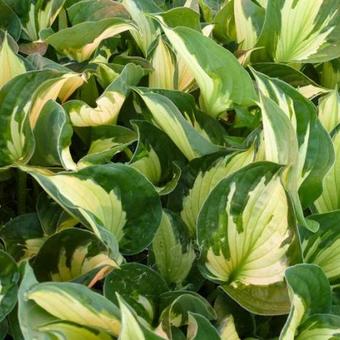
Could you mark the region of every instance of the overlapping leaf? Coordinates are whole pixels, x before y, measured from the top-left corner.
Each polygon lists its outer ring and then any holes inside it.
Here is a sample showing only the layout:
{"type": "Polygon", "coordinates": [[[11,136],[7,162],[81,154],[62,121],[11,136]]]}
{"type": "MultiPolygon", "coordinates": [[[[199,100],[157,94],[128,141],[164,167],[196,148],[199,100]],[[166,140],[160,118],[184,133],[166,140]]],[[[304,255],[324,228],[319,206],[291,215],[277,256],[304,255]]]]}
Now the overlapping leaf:
{"type": "Polygon", "coordinates": [[[339,253],[340,197],[338,178],[339,148],[340,25],[338,0],[120,0],[0,0],[0,339],[114,339],[135,340],[278,339],[282,340],[337,339],[340,333],[339,253]]]}

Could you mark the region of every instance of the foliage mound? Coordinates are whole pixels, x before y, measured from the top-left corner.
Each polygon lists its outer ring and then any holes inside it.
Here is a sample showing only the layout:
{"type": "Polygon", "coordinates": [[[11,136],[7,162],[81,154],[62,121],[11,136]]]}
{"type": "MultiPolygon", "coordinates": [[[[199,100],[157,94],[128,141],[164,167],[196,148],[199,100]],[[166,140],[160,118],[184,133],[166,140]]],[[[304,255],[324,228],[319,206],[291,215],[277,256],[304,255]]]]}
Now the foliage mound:
{"type": "Polygon", "coordinates": [[[0,339],[120,339],[124,340],[181,339],[209,340],[266,339],[340,339],[340,119],[340,0],[121,0],[0,0],[0,339]]]}

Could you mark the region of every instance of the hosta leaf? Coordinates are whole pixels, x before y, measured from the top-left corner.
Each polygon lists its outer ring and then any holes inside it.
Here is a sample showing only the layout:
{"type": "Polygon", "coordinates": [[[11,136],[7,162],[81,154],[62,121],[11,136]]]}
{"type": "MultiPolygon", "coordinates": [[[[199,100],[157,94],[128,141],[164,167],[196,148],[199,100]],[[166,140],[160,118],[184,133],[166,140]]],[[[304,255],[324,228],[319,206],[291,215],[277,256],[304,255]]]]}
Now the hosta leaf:
{"type": "Polygon", "coordinates": [[[219,0],[198,0],[202,14],[205,20],[205,21],[210,22],[214,19],[213,18],[218,10],[221,3],[219,0]]]}
{"type": "Polygon", "coordinates": [[[264,20],[265,11],[262,7],[256,4],[250,0],[234,0],[234,12],[237,41],[239,44],[239,48],[243,50],[247,50],[253,48],[256,44],[261,31],[264,20]]]}
{"type": "Polygon", "coordinates": [[[256,332],[255,328],[257,325],[253,324],[253,315],[243,308],[233,300],[223,290],[219,289],[217,296],[214,302],[214,308],[217,314],[217,325],[221,336],[225,330],[228,333],[234,333],[235,327],[241,338],[245,337],[256,332]]]}
{"type": "Polygon", "coordinates": [[[181,171],[179,167],[175,164],[181,165],[185,163],[185,159],[182,153],[165,133],[146,121],[133,121],[132,123],[138,132],[138,144],[134,154],[130,162],[130,165],[141,172],[156,186],[161,195],[170,193],[177,184],[181,171]]]}
{"type": "Polygon", "coordinates": [[[184,4],[185,7],[189,8],[198,13],[200,12],[199,4],[198,0],[186,0],[184,4]]]}
{"type": "Polygon", "coordinates": [[[82,327],[76,324],[69,322],[53,322],[46,325],[39,327],[40,334],[47,334],[50,338],[61,339],[76,339],[97,340],[112,340],[112,337],[108,333],[100,331],[86,327],[82,327]]]}
{"type": "Polygon", "coordinates": [[[0,0],[0,29],[1,29],[8,32],[15,40],[18,40],[20,36],[21,32],[21,23],[19,19],[16,14],[6,2],[5,0],[0,0]]]}
{"type": "Polygon", "coordinates": [[[79,222],[73,218],[45,193],[44,192],[39,195],[36,205],[37,216],[44,234],[51,235],[64,229],[71,228],[79,222]]]}
{"type": "Polygon", "coordinates": [[[230,315],[223,320],[223,324],[221,328],[220,329],[220,335],[222,340],[240,340],[236,329],[234,319],[232,315],[230,315]]]}
{"type": "Polygon", "coordinates": [[[247,72],[243,69],[236,59],[230,52],[199,32],[186,27],[179,27],[172,29],[163,24],[162,26],[167,37],[178,55],[183,58],[194,77],[201,91],[201,104],[203,111],[216,118],[226,110],[232,108],[236,105],[251,105],[256,97],[253,85],[250,77],[247,72]],[[216,56],[212,59],[210,55],[216,56]]]}
{"type": "Polygon", "coordinates": [[[118,266],[119,259],[112,259],[108,250],[104,244],[91,232],[84,230],[72,228],[67,230],[62,231],[53,235],[43,244],[33,262],[33,268],[36,276],[39,281],[74,281],[88,284],[92,286],[97,280],[104,277],[109,271],[118,266]]]}
{"type": "Polygon", "coordinates": [[[16,52],[10,44],[9,41],[11,38],[6,32],[0,46],[0,67],[2,71],[0,77],[0,89],[4,85],[10,80],[16,76],[26,72],[26,68],[23,61],[16,53],[16,52]]]}
{"type": "Polygon", "coordinates": [[[32,128],[34,128],[42,108],[49,99],[56,99],[66,88],[70,89],[70,82],[74,85],[73,89],[82,84],[78,82],[82,77],[76,73],[63,74],[53,71],[46,70],[29,72],[18,76],[10,81],[0,89],[0,132],[1,136],[0,141],[0,167],[9,166],[15,163],[26,163],[32,155],[34,150],[34,143],[32,128]],[[16,95],[20,92],[20,96],[16,95]]]}
{"type": "Polygon", "coordinates": [[[69,114],[72,124],[77,127],[96,126],[114,124],[116,123],[121,108],[130,91],[130,86],[137,85],[144,74],[143,69],[139,66],[132,64],[128,64],[123,70],[121,74],[108,86],[104,92],[96,101],[97,106],[94,109],[84,102],[77,100],[72,100],[67,102],[64,107],[69,114]]]}
{"type": "MultiPolygon", "coordinates": [[[[119,70],[116,70],[115,67],[114,67],[107,63],[107,61],[101,60],[96,60],[101,57],[102,57],[101,53],[99,52],[97,57],[92,60],[92,62],[97,64],[98,65],[95,74],[98,81],[102,88],[105,88],[109,86],[119,75],[119,70]]],[[[91,76],[92,81],[94,84],[93,88],[96,88],[95,78],[91,76]]],[[[94,95],[94,99],[98,97],[97,93],[95,97],[94,95]]],[[[109,57],[111,56],[110,54],[109,57]]]]}
{"type": "Polygon", "coordinates": [[[328,88],[333,89],[337,86],[340,87],[340,58],[338,58],[322,64],[320,79],[322,85],[328,88]]]}
{"type": "Polygon", "coordinates": [[[340,161],[340,135],[339,130],[336,130],[332,138],[335,154],[335,162],[330,169],[330,170],[326,175],[323,182],[323,190],[321,195],[314,203],[316,208],[319,213],[324,213],[339,209],[340,207],[340,193],[337,175],[339,171],[340,161]]]}
{"type": "Polygon", "coordinates": [[[236,33],[235,21],[234,10],[234,1],[229,1],[224,4],[216,14],[214,20],[215,24],[213,33],[217,40],[217,41],[221,41],[227,43],[233,42],[237,40],[236,33]]]}
{"type": "Polygon", "coordinates": [[[299,334],[296,338],[297,340],[324,339],[335,339],[339,337],[340,327],[340,317],[335,315],[316,315],[311,317],[301,326],[301,330],[299,334]]]}
{"type": "Polygon", "coordinates": [[[270,62],[264,62],[262,63],[256,63],[252,65],[255,70],[264,74],[272,78],[278,78],[283,81],[295,87],[300,89],[311,85],[315,86],[319,85],[311,79],[306,75],[299,70],[288,65],[287,64],[270,62]]]}
{"type": "Polygon", "coordinates": [[[59,74],[58,78],[47,81],[41,85],[38,89],[39,91],[35,93],[34,103],[29,114],[30,121],[32,128],[34,128],[40,113],[47,101],[51,99],[55,100],[58,98],[63,102],[67,100],[73,93],[76,90],[84,83],[84,79],[82,74],[78,74],[73,72],[66,72],[59,74]]]}
{"type": "Polygon", "coordinates": [[[36,70],[53,70],[58,71],[63,73],[67,73],[71,71],[71,69],[64,64],[60,64],[39,54],[34,54],[27,56],[26,59],[35,71],[36,70]]]}
{"type": "Polygon", "coordinates": [[[339,251],[339,225],[340,211],[336,211],[328,213],[316,215],[312,215],[311,218],[316,221],[321,225],[317,233],[311,233],[305,230],[302,231],[301,236],[302,245],[305,262],[318,265],[323,271],[332,285],[338,284],[340,281],[340,270],[338,265],[340,256],[339,251]]]}
{"type": "Polygon", "coordinates": [[[287,115],[270,97],[260,94],[260,105],[262,113],[263,130],[265,145],[265,152],[266,160],[287,165],[292,165],[298,161],[298,145],[295,130],[287,115]]]}
{"type": "Polygon", "coordinates": [[[46,337],[41,335],[40,327],[45,326],[50,323],[58,321],[58,319],[48,313],[39,306],[33,301],[28,299],[27,295],[29,290],[36,286],[38,283],[34,276],[32,269],[27,262],[23,269],[23,277],[20,286],[18,294],[18,319],[20,327],[21,333],[20,335],[26,340],[35,338],[40,340],[41,339],[46,339],[46,337]]]}
{"type": "Polygon", "coordinates": [[[217,340],[221,339],[217,331],[205,317],[198,314],[193,313],[189,313],[188,327],[187,336],[188,339],[197,340],[203,340],[208,338],[212,340],[217,340]]]}
{"type": "Polygon", "coordinates": [[[256,73],[256,78],[261,94],[261,100],[260,104],[264,117],[271,115],[274,120],[268,121],[269,125],[264,125],[264,129],[266,156],[267,160],[278,162],[282,164],[289,164],[290,168],[286,176],[286,186],[292,198],[299,222],[309,228],[315,230],[318,228],[313,221],[308,221],[303,218],[302,207],[308,206],[321,194],[322,188],[322,180],[332,165],[334,158],[334,151],[329,136],[321,124],[317,117],[315,108],[311,102],[306,99],[294,89],[287,84],[277,79],[272,79],[258,73],[256,73]],[[280,116],[282,121],[279,129],[274,122],[280,116]],[[317,152],[314,150],[323,150],[323,152],[317,152]],[[277,113],[273,116],[273,109],[277,113]],[[288,140],[286,136],[290,136],[288,140]],[[275,144],[272,140],[276,140],[275,144]],[[277,112],[281,113],[279,116],[277,112]]]}
{"type": "Polygon", "coordinates": [[[321,122],[325,129],[330,133],[340,122],[340,95],[338,92],[337,88],[327,94],[319,99],[318,111],[318,115],[321,122]]]}
{"type": "Polygon", "coordinates": [[[204,317],[208,320],[212,320],[216,318],[215,313],[213,309],[206,300],[197,294],[192,292],[180,291],[176,291],[163,294],[161,297],[166,308],[163,309],[162,313],[160,318],[162,322],[162,327],[165,332],[171,337],[171,327],[180,327],[186,325],[188,325],[189,321],[190,313],[198,314],[204,317]]]}
{"type": "Polygon", "coordinates": [[[194,181],[187,194],[183,199],[182,209],[180,213],[183,220],[187,225],[189,232],[193,238],[196,234],[196,221],[202,206],[209,194],[220,180],[230,175],[241,168],[249,164],[254,160],[255,154],[255,149],[253,145],[246,151],[242,152],[222,158],[218,158],[215,162],[210,162],[208,169],[201,169],[198,173],[194,181]]]}
{"type": "Polygon", "coordinates": [[[284,340],[295,339],[295,334],[300,324],[313,314],[326,313],[330,312],[331,302],[331,290],[327,278],[319,267],[311,264],[300,264],[287,269],[285,275],[289,291],[291,303],[291,310],[285,325],[281,333],[280,339],[284,340]]]}
{"type": "Polygon", "coordinates": [[[227,134],[225,129],[219,121],[197,109],[195,99],[192,95],[176,90],[156,89],[152,89],[152,92],[163,95],[172,101],[176,105],[178,109],[182,114],[187,122],[195,129],[197,133],[214,144],[220,145],[222,146],[226,145],[227,134]]]}
{"type": "Polygon", "coordinates": [[[198,240],[202,253],[201,260],[203,273],[210,279],[221,283],[223,288],[240,304],[253,312],[261,314],[282,314],[286,312],[287,304],[278,304],[275,300],[277,295],[281,296],[282,292],[279,287],[283,282],[285,269],[300,258],[300,251],[290,204],[280,180],[279,166],[273,163],[265,162],[258,162],[244,168],[220,182],[207,198],[200,213],[198,221],[198,240]],[[266,299],[266,303],[260,304],[261,296],[266,299]]]}
{"type": "MultiPolygon", "coordinates": [[[[80,86],[80,91],[90,82],[91,78],[86,83],[86,78],[85,74],[81,73],[77,73],[72,70],[72,65],[71,68],[64,65],[59,64],[50,59],[44,57],[36,53],[28,56],[26,60],[31,66],[33,70],[42,71],[44,70],[55,71],[61,74],[65,74],[65,78],[63,82],[57,86],[62,85],[59,90],[58,97],[63,104],[80,86]]],[[[43,104],[40,108],[46,103],[44,101],[43,104]]],[[[54,88],[58,90],[58,87],[54,88]]]]}
{"type": "MultiPolygon", "coordinates": [[[[304,217],[300,201],[298,196],[299,178],[299,174],[301,177],[301,164],[304,160],[306,147],[302,144],[302,162],[299,159],[298,141],[294,127],[295,122],[291,123],[289,114],[284,111],[269,95],[261,77],[256,74],[256,78],[260,91],[260,101],[259,105],[261,109],[263,125],[263,129],[265,156],[266,160],[282,164],[287,165],[287,171],[285,180],[285,184],[291,196],[296,212],[298,222],[310,229],[315,229],[318,227],[312,223],[308,224],[304,217]]],[[[287,107],[283,107],[288,111],[288,102],[287,107]]]]}
{"type": "Polygon", "coordinates": [[[67,12],[71,23],[75,25],[83,22],[100,20],[105,18],[120,17],[127,18],[128,14],[123,5],[115,1],[109,0],[99,0],[95,1],[91,0],[83,0],[77,2],[71,6],[67,8],[67,12]]]}
{"type": "Polygon", "coordinates": [[[156,184],[160,182],[161,178],[161,166],[160,161],[157,154],[151,146],[149,150],[147,150],[147,154],[142,157],[138,159],[137,157],[133,161],[131,165],[131,166],[139,171],[143,174],[154,184],[156,184]]]}
{"type": "Polygon", "coordinates": [[[17,296],[18,288],[17,283],[19,280],[19,274],[17,266],[13,258],[4,251],[0,250],[0,312],[0,322],[7,316],[15,306],[17,300],[17,296]]]}
{"type": "Polygon", "coordinates": [[[30,163],[35,165],[44,166],[61,166],[67,170],[76,170],[76,165],[73,160],[69,149],[73,132],[72,126],[69,118],[63,108],[59,104],[54,101],[50,100],[44,106],[35,125],[33,132],[36,144],[35,150],[30,163]],[[53,129],[50,134],[48,140],[46,140],[46,131],[53,125],[53,129]]]}
{"type": "Polygon", "coordinates": [[[150,46],[156,38],[159,31],[150,17],[145,14],[150,13],[156,13],[162,10],[151,0],[124,0],[121,2],[130,15],[135,23],[137,24],[138,28],[137,30],[132,30],[131,33],[140,49],[141,49],[145,57],[148,55],[150,46]]]}
{"type": "Polygon", "coordinates": [[[143,100],[150,111],[152,116],[152,120],[156,126],[163,130],[176,145],[186,157],[189,160],[199,157],[203,155],[212,153],[221,150],[218,146],[213,144],[208,140],[200,135],[186,120],[176,106],[171,100],[164,96],[155,92],[138,89],[136,90],[143,100]]]}
{"type": "MultiPolygon", "coordinates": [[[[65,2],[65,0],[42,0],[38,1],[24,0],[22,2],[22,7],[16,6],[20,11],[19,15],[22,23],[23,37],[29,40],[36,41],[40,39],[39,33],[43,30],[49,28],[53,23],[57,17],[65,2]]],[[[13,2],[13,0],[9,0],[9,4],[13,2]]]]}
{"type": "Polygon", "coordinates": [[[38,217],[35,213],[31,213],[18,216],[8,222],[4,225],[0,231],[0,237],[5,244],[7,252],[18,262],[24,259],[28,259],[36,255],[43,244],[45,240],[45,236],[40,224],[38,217]]]}
{"type": "Polygon", "coordinates": [[[122,325],[120,334],[119,339],[124,340],[128,340],[132,339],[139,340],[159,340],[164,339],[140,323],[130,308],[126,303],[123,298],[118,295],[120,311],[121,309],[122,321],[122,325]]]}
{"type": "Polygon", "coordinates": [[[174,214],[170,213],[170,211],[164,211],[161,222],[152,244],[152,248],[158,270],[168,283],[173,283],[180,286],[189,273],[196,256],[190,239],[186,233],[186,228],[182,221],[174,214]]]}
{"type": "Polygon", "coordinates": [[[166,283],[159,275],[159,274],[148,267],[138,263],[127,263],[120,266],[120,268],[113,271],[106,277],[104,285],[104,296],[118,306],[117,294],[125,299],[138,315],[142,317],[146,320],[151,323],[156,319],[158,310],[159,299],[160,295],[168,290],[166,283]]]}
{"type": "Polygon", "coordinates": [[[119,335],[121,325],[120,322],[120,313],[116,306],[99,294],[92,291],[88,288],[80,284],[72,283],[57,283],[47,282],[38,284],[34,286],[26,292],[26,299],[35,302],[41,308],[56,318],[63,321],[69,321],[81,325],[107,332],[115,336],[119,335]]]}
{"type": "MultiPolygon", "coordinates": [[[[197,2],[196,4],[197,8],[197,12],[190,8],[182,7],[177,7],[170,10],[161,14],[162,18],[167,26],[174,28],[178,26],[183,26],[194,29],[194,30],[201,31],[201,28],[199,14],[199,7],[197,2]]],[[[194,78],[188,66],[183,57],[177,54],[176,56],[172,52],[172,61],[174,65],[175,69],[173,84],[174,88],[175,88],[181,91],[188,91],[192,90],[194,83],[194,78]]],[[[164,60],[168,59],[167,53],[163,53],[166,58],[164,60]]],[[[190,4],[184,5],[189,7],[190,4]]],[[[205,33],[203,30],[202,32],[204,35],[205,33]]],[[[165,44],[164,47],[168,47],[165,44]]]]}
{"type": "Polygon", "coordinates": [[[98,164],[102,164],[109,163],[114,155],[126,149],[130,144],[134,143],[137,139],[137,134],[133,131],[129,129],[122,126],[114,125],[103,125],[91,128],[90,136],[91,140],[89,149],[86,155],[79,160],[77,164],[78,167],[81,168],[91,165],[98,164]]]}
{"type": "Polygon", "coordinates": [[[90,21],[81,23],[69,28],[66,28],[55,33],[47,37],[45,41],[56,49],[57,52],[79,62],[88,60],[102,41],[123,32],[134,28],[134,26],[127,20],[119,18],[112,18],[108,19],[104,19],[97,21],[90,21]]]}
{"type": "Polygon", "coordinates": [[[150,73],[149,78],[149,87],[159,88],[166,89],[175,89],[175,74],[176,66],[174,62],[174,57],[170,49],[162,37],[160,37],[153,53],[151,61],[151,64],[153,68],[153,72],[150,73]]]}
{"type": "Polygon", "coordinates": [[[122,252],[129,254],[136,253],[144,249],[151,241],[160,221],[161,211],[159,198],[151,183],[135,170],[128,166],[120,164],[110,164],[112,165],[91,166],[74,173],[60,173],[56,175],[45,171],[31,168],[25,168],[39,183],[50,196],[55,200],[67,211],[86,225],[93,229],[97,236],[102,237],[100,228],[106,229],[119,241],[122,252]]]}
{"type": "Polygon", "coordinates": [[[333,59],[340,55],[340,46],[337,38],[340,30],[339,9],[337,0],[318,0],[314,1],[304,0],[300,1],[290,0],[281,0],[277,1],[269,1],[266,10],[266,15],[263,29],[257,46],[264,46],[266,53],[262,53],[261,60],[271,58],[278,62],[321,62],[333,59]]]}
{"type": "Polygon", "coordinates": [[[338,178],[340,56],[340,6],[336,0],[0,0],[0,265],[0,339],[37,340],[93,339],[154,340],[229,340],[252,339],[305,340],[340,339],[340,254],[339,247],[340,195],[338,178]]]}
{"type": "Polygon", "coordinates": [[[170,26],[170,27],[174,28],[178,26],[183,26],[191,28],[201,32],[201,25],[200,21],[199,12],[192,9],[190,6],[184,5],[186,7],[176,7],[169,10],[165,12],[161,13],[161,15],[166,25],[170,26]]]}

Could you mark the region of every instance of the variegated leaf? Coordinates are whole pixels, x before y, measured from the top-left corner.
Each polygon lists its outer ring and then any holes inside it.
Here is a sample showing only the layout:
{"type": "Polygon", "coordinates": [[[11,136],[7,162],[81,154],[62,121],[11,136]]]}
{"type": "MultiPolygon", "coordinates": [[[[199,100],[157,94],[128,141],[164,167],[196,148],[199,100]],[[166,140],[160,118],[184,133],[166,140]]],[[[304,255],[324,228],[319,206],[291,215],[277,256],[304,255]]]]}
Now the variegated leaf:
{"type": "Polygon", "coordinates": [[[220,330],[220,334],[221,340],[240,340],[240,338],[235,327],[234,317],[231,315],[227,317],[223,320],[222,328],[221,326],[220,330]]]}
{"type": "Polygon", "coordinates": [[[0,167],[10,166],[14,163],[26,164],[34,152],[34,146],[35,142],[32,130],[35,126],[41,111],[46,102],[51,99],[56,99],[59,95],[64,94],[65,89],[69,93],[70,88],[74,89],[81,85],[82,79],[81,75],[74,73],[59,73],[55,71],[47,70],[42,71],[32,71],[18,76],[10,81],[0,89],[0,131],[1,135],[0,142],[0,167]],[[20,97],[16,94],[20,92],[20,97]],[[76,83],[75,87],[72,86],[76,83]]]}
{"type": "Polygon", "coordinates": [[[161,323],[163,329],[167,334],[170,339],[172,338],[173,328],[176,327],[176,328],[188,325],[190,316],[190,313],[198,314],[204,317],[208,320],[213,320],[216,318],[216,314],[214,310],[205,299],[196,293],[193,292],[177,290],[177,291],[166,293],[161,296],[161,305],[162,313],[160,317],[161,323]]]}
{"type": "Polygon", "coordinates": [[[340,58],[338,58],[322,64],[321,70],[320,79],[322,85],[328,88],[333,89],[337,86],[339,89],[340,85],[340,58]]]}
{"type": "Polygon", "coordinates": [[[96,126],[91,128],[90,137],[91,141],[89,143],[90,145],[86,155],[79,160],[77,164],[78,168],[83,168],[87,166],[98,164],[103,164],[110,163],[112,158],[118,153],[127,150],[128,146],[135,142],[137,139],[137,134],[133,131],[129,129],[122,126],[116,125],[102,125],[100,126],[96,126]]]}
{"type": "Polygon", "coordinates": [[[61,321],[57,321],[42,326],[38,329],[41,336],[47,335],[49,337],[59,339],[75,339],[98,340],[112,340],[112,337],[107,333],[103,331],[99,331],[95,329],[93,329],[69,322],[61,321]]]}
{"type": "Polygon", "coordinates": [[[52,235],[42,246],[36,256],[33,263],[33,268],[36,276],[39,281],[74,281],[88,284],[91,286],[99,280],[103,278],[114,268],[118,268],[118,263],[121,259],[119,255],[115,254],[111,254],[104,244],[92,233],[88,231],[74,228],[71,228],[52,235]]]}
{"type": "Polygon", "coordinates": [[[207,319],[203,316],[199,314],[189,312],[187,336],[187,339],[194,340],[201,340],[209,338],[209,339],[214,340],[220,340],[221,338],[216,330],[209,321],[208,319],[207,319]]]}
{"type": "Polygon", "coordinates": [[[190,124],[183,116],[174,103],[166,97],[157,93],[140,89],[136,89],[136,90],[143,100],[150,111],[152,116],[152,120],[156,126],[163,130],[176,145],[186,157],[189,161],[203,155],[219,151],[221,148],[218,146],[213,144],[207,139],[201,136],[190,124]]]}
{"type": "Polygon", "coordinates": [[[88,21],[95,21],[100,20],[106,18],[119,17],[126,18],[130,17],[122,4],[116,1],[108,0],[98,0],[96,1],[88,0],[75,1],[71,6],[67,8],[68,17],[73,26],[80,23],[88,21]]]}
{"type": "Polygon", "coordinates": [[[66,0],[41,0],[36,2],[32,1],[25,1],[27,8],[23,8],[25,9],[20,13],[21,20],[22,22],[23,36],[31,41],[35,41],[39,40],[41,31],[50,27],[56,19],[64,4],[66,0]]]}
{"type": "Polygon", "coordinates": [[[243,50],[248,50],[253,48],[256,44],[261,31],[264,20],[265,11],[262,7],[250,0],[233,0],[234,6],[234,15],[237,41],[239,44],[239,48],[243,50]]]}
{"type": "Polygon", "coordinates": [[[4,85],[10,80],[19,75],[26,72],[26,68],[22,59],[18,56],[17,51],[13,48],[15,43],[9,35],[5,32],[4,36],[2,40],[0,38],[0,67],[1,71],[0,76],[0,89],[4,85]]]}
{"type": "Polygon", "coordinates": [[[119,18],[110,18],[108,19],[104,19],[97,21],[91,21],[80,23],[72,27],[61,30],[47,37],[45,41],[56,49],[57,52],[79,62],[85,61],[89,59],[102,41],[106,39],[128,30],[134,29],[133,24],[129,21],[119,18]]]}
{"type": "Polygon", "coordinates": [[[276,1],[269,1],[266,10],[266,15],[263,29],[257,45],[260,47],[264,46],[264,52],[259,50],[260,55],[255,59],[268,60],[269,57],[277,62],[298,63],[314,63],[326,61],[339,57],[340,53],[340,46],[337,38],[340,31],[339,8],[337,0],[317,0],[313,1],[305,0],[280,0],[276,1]]]}
{"type": "Polygon", "coordinates": [[[196,222],[200,211],[206,199],[218,182],[224,178],[229,176],[236,171],[249,164],[255,159],[255,147],[253,144],[248,150],[218,159],[214,162],[212,162],[208,168],[199,171],[188,193],[183,199],[182,209],[180,213],[183,220],[187,226],[191,237],[196,236],[196,222]]]}
{"type": "Polygon", "coordinates": [[[318,115],[321,122],[324,127],[329,133],[336,127],[340,124],[340,95],[337,88],[334,89],[327,94],[319,99],[318,111],[318,115]]]}
{"type": "Polygon", "coordinates": [[[235,107],[235,105],[252,105],[257,97],[250,77],[247,72],[243,69],[234,56],[227,50],[220,46],[212,40],[201,33],[186,27],[179,27],[172,29],[165,25],[162,18],[158,17],[161,22],[163,22],[162,27],[177,54],[183,58],[195,79],[201,91],[201,98],[200,102],[203,110],[210,115],[217,118],[228,109],[235,107]],[[210,58],[211,53],[216,57],[210,58]]]}
{"type": "Polygon", "coordinates": [[[317,224],[304,218],[302,208],[309,205],[321,194],[323,178],[329,170],[334,160],[334,151],[329,136],[317,118],[316,110],[312,103],[287,84],[279,80],[270,78],[259,73],[255,73],[261,97],[260,104],[264,121],[264,130],[266,157],[267,160],[278,162],[289,166],[285,175],[285,185],[292,199],[299,222],[312,230],[317,230],[317,224]],[[322,153],[315,152],[315,149],[323,149],[322,153]],[[279,126],[277,121],[280,116],[282,121],[279,126]],[[266,120],[272,115],[272,120],[266,120]]]}
{"type": "Polygon", "coordinates": [[[323,213],[330,212],[336,210],[340,208],[340,191],[338,187],[340,183],[338,183],[338,176],[340,164],[340,131],[336,130],[332,138],[335,154],[335,161],[329,171],[324,178],[323,183],[323,190],[320,196],[314,203],[314,205],[319,213],[323,213]]]}
{"type": "Polygon", "coordinates": [[[122,322],[121,331],[119,339],[124,340],[132,340],[130,339],[139,340],[160,340],[164,339],[156,334],[148,325],[143,324],[143,321],[138,319],[134,314],[130,307],[124,300],[119,294],[117,296],[121,313],[122,322]]]}
{"type": "Polygon", "coordinates": [[[7,253],[11,255],[18,263],[25,259],[29,259],[35,256],[46,240],[46,236],[40,224],[37,214],[33,213],[20,215],[7,222],[0,230],[0,236],[6,247],[7,253]]]}
{"type": "MultiPolygon", "coordinates": [[[[33,301],[28,299],[27,295],[29,290],[36,286],[38,282],[35,277],[32,269],[28,263],[26,263],[23,268],[23,275],[21,283],[19,288],[18,295],[18,320],[20,327],[20,336],[27,340],[35,338],[40,339],[42,338],[42,334],[40,328],[49,324],[52,324],[59,321],[58,319],[42,309],[33,301]]],[[[44,333],[43,338],[46,338],[44,333]]]]}
{"type": "Polygon", "coordinates": [[[326,314],[330,312],[331,302],[331,290],[327,278],[319,267],[311,264],[300,264],[287,269],[285,275],[288,286],[291,303],[291,310],[285,325],[281,332],[280,339],[283,340],[289,340],[300,339],[299,336],[295,338],[298,332],[299,326],[311,316],[315,314],[325,313],[326,314]]]}
{"type": "Polygon", "coordinates": [[[340,317],[336,315],[323,314],[325,315],[318,315],[310,317],[301,327],[301,330],[299,334],[295,339],[299,340],[322,339],[330,339],[334,338],[339,337],[340,329],[340,317]]]}
{"type": "Polygon", "coordinates": [[[70,147],[73,130],[70,120],[63,108],[59,104],[52,100],[50,100],[45,105],[40,113],[34,128],[33,132],[36,145],[30,164],[42,166],[61,166],[67,170],[74,170],[77,168],[70,152],[70,147]],[[48,139],[46,141],[46,131],[52,126],[54,127],[51,132],[48,139]]]}
{"type": "Polygon", "coordinates": [[[206,277],[222,284],[222,288],[234,299],[245,308],[258,314],[285,314],[289,305],[284,294],[284,273],[287,267],[295,263],[301,258],[299,244],[292,209],[290,203],[280,179],[280,167],[274,163],[264,162],[258,162],[244,168],[220,182],[207,198],[200,213],[198,221],[198,240],[202,254],[201,259],[202,271],[206,277]]]}
{"type": "Polygon", "coordinates": [[[118,164],[109,164],[98,166],[91,166],[76,172],[60,173],[55,175],[47,171],[28,167],[24,169],[31,174],[51,197],[73,216],[92,229],[98,237],[102,238],[101,228],[106,229],[119,243],[122,252],[129,254],[137,253],[145,248],[152,240],[155,231],[159,224],[161,216],[161,209],[158,195],[151,183],[135,170],[126,165],[118,164]]]}
{"type": "Polygon", "coordinates": [[[177,183],[181,174],[180,166],[185,163],[185,159],[182,153],[165,133],[146,121],[132,121],[133,124],[138,132],[138,144],[133,156],[130,161],[130,165],[142,173],[156,186],[158,192],[162,195],[168,194],[173,190],[177,183]]]}
{"type": "Polygon", "coordinates": [[[158,270],[168,283],[172,283],[180,286],[191,270],[193,262],[196,257],[191,241],[187,234],[185,225],[183,223],[177,216],[169,211],[164,211],[160,225],[154,238],[152,244],[153,253],[158,270]]]}
{"type": "Polygon", "coordinates": [[[66,321],[100,330],[108,333],[114,336],[118,336],[121,328],[120,315],[118,308],[109,301],[99,294],[92,291],[88,288],[80,284],[74,283],[57,283],[47,282],[35,285],[26,292],[26,299],[33,302],[54,317],[62,321],[66,321]]]}
{"type": "Polygon", "coordinates": [[[316,215],[312,215],[311,218],[320,224],[320,228],[316,233],[312,233],[306,230],[301,231],[301,239],[304,258],[305,262],[317,265],[321,268],[332,285],[337,285],[340,281],[340,269],[338,264],[340,256],[339,249],[340,240],[339,237],[339,225],[340,213],[338,210],[332,212],[316,215]]]}
{"type": "Polygon", "coordinates": [[[148,56],[150,46],[157,37],[159,29],[155,25],[150,17],[145,14],[152,13],[157,13],[162,11],[152,0],[123,0],[122,3],[125,8],[130,15],[137,26],[137,30],[132,30],[131,33],[140,49],[143,51],[144,56],[148,56]]]}
{"type": "Polygon", "coordinates": [[[62,230],[74,227],[79,222],[68,214],[65,210],[48,196],[45,192],[41,192],[37,199],[36,208],[37,216],[44,234],[47,235],[51,235],[62,230]]]}
{"type": "Polygon", "coordinates": [[[104,284],[104,296],[118,306],[119,302],[117,298],[117,294],[126,300],[128,304],[132,307],[137,314],[151,324],[157,319],[157,315],[160,295],[168,291],[167,285],[157,272],[146,266],[138,263],[127,263],[121,265],[120,268],[113,271],[106,277],[104,284]]]}
{"type": "Polygon", "coordinates": [[[143,70],[140,66],[132,64],[128,64],[122,71],[120,75],[116,78],[111,83],[105,90],[103,94],[96,100],[96,107],[94,108],[90,107],[87,103],[79,100],[71,100],[64,104],[65,110],[69,113],[72,124],[77,127],[98,126],[105,125],[116,124],[120,110],[124,102],[130,91],[130,86],[137,85],[144,74],[143,70]]]}
{"type": "Polygon", "coordinates": [[[176,66],[174,61],[174,57],[171,50],[168,46],[164,39],[165,38],[160,37],[154,51],[152,56],[151,63],[153,70],[149,76],[149,87],[168,89],[170,90],[175,89],[175,74],[176,66]]]}

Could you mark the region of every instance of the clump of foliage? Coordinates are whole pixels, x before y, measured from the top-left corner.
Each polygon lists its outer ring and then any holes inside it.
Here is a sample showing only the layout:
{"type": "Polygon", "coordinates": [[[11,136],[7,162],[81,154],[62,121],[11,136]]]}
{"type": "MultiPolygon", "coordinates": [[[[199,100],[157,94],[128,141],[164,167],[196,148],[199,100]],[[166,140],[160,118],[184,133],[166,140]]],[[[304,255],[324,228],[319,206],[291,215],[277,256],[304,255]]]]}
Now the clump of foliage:
{"type": "Polygon", "coordinates": [[[0,339],[120,339],[124,340],[161,339],[229,340],[244,339],[340,339],[340,135],[338,126],[340,122],[340,0],[121,0],[0,0],[0,339]]]}

